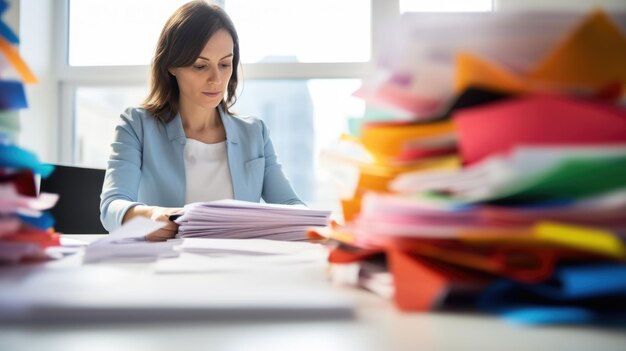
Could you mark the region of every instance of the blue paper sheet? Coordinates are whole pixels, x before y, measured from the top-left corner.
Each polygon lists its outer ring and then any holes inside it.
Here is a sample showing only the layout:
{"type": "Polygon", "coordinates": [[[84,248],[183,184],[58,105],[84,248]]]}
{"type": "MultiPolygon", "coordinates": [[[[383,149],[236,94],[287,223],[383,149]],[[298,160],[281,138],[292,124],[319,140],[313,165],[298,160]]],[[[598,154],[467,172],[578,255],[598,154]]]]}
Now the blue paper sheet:
{"type": "Polygon", "coordinates": [[[55,223],[54,217],[48,212],[42,212],[40,216],[37,217],[33,216],[28,216],[20,214],[18,216],[22,222],[26,223],[30,225],[41,229],[46,230],[53,227],[55,223]]]}
{"type": "Polygon", "coordinates": [[[6,40],[13,44],[19,44],[19,39],[15,33],[2,21],[0,21],[0,36],[4,37],[6,40]]]}
{"type": "Polygon", "coordinates": [[[54,169],[54,166],[40,163],[36,155],[14,145],[8,144],[0,144],[0,167],[6,168],[25,169],[31,170],[35,173],[40,174],[44,178],[48,177],[54,169]]]}
{"type": "Polygon", "coordinates": [[[28,106],[27,103],[24,88],[22,83],[18,81],[8,81],[0,80],[0,110],[5,110],[25,108],[28,106]]]}
{"type": "Polygon", "coordinates": [[[606,324],[626,324],[626,264],[620,263],[599,263],[593,264],[557,268],[553,279],[541,284],[523,284],[507,280],[500,280],[490,285],[480,297],[478,303],[480,308],[489,312],[497,313],[514,322],[526,324],[578,324],[583,323],[606,324]]]}

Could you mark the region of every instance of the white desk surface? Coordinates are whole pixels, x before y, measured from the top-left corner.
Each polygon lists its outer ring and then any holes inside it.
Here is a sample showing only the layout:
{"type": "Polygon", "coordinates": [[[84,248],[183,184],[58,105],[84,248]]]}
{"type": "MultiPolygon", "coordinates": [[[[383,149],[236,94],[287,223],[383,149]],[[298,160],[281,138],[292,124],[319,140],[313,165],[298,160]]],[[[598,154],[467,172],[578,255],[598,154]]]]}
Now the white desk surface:
{"type": "MultiPolygon", "coordinates": [[[[0,350],[61,350],[65,351],[84,350],[94,351],[105,350],[206,350],[313,350],[317,351],[336,350],[465,350],[626,350],[626,330],[617,328],[569,327],[558,326],[542,327],[529,327],[510,324],[494,316],[474,314],[434,313],[404,313],[396,310],[392,303],[367,292],[354,289],[336,287],[337,293],[349,295],[356,303],[357,309],[355,319],[247,321],[243,320],[226,322],[130,323],[42,325],[0,325],[0,350]]],[[[94,236],[69,236],[78,239],[92,241],[94,236]]]]}

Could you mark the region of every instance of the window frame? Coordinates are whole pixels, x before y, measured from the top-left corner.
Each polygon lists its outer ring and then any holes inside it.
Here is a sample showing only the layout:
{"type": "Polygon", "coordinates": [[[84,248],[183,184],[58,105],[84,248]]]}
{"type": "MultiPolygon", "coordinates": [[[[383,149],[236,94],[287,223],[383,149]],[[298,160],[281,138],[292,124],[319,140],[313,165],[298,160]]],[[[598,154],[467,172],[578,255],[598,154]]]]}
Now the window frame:
{"type": "MultiPolygon", "coordinates": [[[[127,66],[70,66],[68,58],[69,52],[69,0],[61,0],[55,8],[55,16],[56,20],[55,28],[57,41],[56,46],[56,73],[59,90],[59,120],[57,158],[61,163],[74,164],[78,163],[78,151],[76,147],[76,122],[75,99],[76,91],[80,86],[101,87],[109,85],[121,86],[126,85],[145,85],[149,78],[149,65],[127,66]]],[[[375,60],[377,56],[378,39],[375,34],[391,19],[399,15],[399,0],[370,0],[371,12],[370,39],[370,60],[366,62],[285,63],[251,63],[241,64],[240,69],[244,80],[307,79],[363,79],[373,72],[375,60]]]]}

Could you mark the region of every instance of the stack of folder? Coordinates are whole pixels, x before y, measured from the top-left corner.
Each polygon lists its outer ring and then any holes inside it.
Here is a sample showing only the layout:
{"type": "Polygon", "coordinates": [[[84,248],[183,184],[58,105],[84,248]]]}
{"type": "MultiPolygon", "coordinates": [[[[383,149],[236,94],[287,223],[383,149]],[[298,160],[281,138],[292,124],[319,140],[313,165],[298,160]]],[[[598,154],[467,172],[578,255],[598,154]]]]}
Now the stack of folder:
{"type": "Polygon", "coordinates": [[[392,104],[414,113],[414,121],[363,124],[360,141],[378,163],[410,162],[457,154],[460,167],[399,172],[385,181],[384,187],[356,187],[360,206],[345,221],[320,234],[332,239],[330,259],[335,280],[363,287],[394,300],[401,310],[434,310],[462,306],[500,314],[521,323],[626,323],[626,109],[623,105],[626,82],[626,34],[615,19],[598,10],[574,22],[571,15],[541,14],[525,23],[526,14],[484,14],[460,21],[467,25],[476,24],[485,39],[477,40],[474,48],[467,42],[446,43],[445,29],[437,41],[410,47],[425,23],[459,23],[443,16],[441,22],[409,14],[400,23],[413,29],[401,46],[407,56],[384,61],[391,70],[390,78],[363,94],[371,102],[392,104]],[[410,62],[428,62],[419,53],[429,52],[431,46],[439,72],[450,67],[448,86],[439,79],[431,95],[425,89],[429,75],[410,75],[410,62]],[[534,23],[539,27],[562,27],[560,38],[513,35],[508,39],[523,45],[515,49],[497,38],[514,27],[517,33],[532,33],[538,29],[525,27],[534,23]],[[390,98],[390,84],[414,96],[414,100],[390,98]]]}
{"type": "MultiPolygon", "coordinates": [[[[3,76],[10,73],[12,68],[22,80],[7,80],[0,76],[0,264],[16,263],[50,257],[45,248],[59,245],[59,236],[49,231],[53,224],[53,218],[44,211],[50,208],[57,202],[57,195],[51,194],[37,195],[35,174],[45,178],[52,172],[53,168],[40,163],[35,155],[15,145],[14,140],[19,130],[19,117],[15,111],[27,107],[23,83],[36,83],[36,78],[21,58],[14,45],[18,45],[18,38],[4,22],[0,21],[0,54],[11,67],[2,67],[3,76]]],[[[9,4],[5,1],[0,1],[0,15],[6,11],[9,4]]]]}

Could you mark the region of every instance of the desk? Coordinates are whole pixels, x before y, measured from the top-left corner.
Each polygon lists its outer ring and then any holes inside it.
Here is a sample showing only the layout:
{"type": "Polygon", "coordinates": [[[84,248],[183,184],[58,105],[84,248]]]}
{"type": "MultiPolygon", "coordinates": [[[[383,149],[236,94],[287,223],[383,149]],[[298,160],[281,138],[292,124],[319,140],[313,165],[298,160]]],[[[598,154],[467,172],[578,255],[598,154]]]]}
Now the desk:
{"type": "MultiPolygon", "coordinates": [[[[132,350],[136,351],[149,350],[312,350],[316,351],[337,350],[482,350],[626,350],[626,334],[623,329],[606,329],[583,327],[527,327],[509,324],[496,317],[474,314],[430,313],[403,313],[396,310],[391,303],[369,293],[355,289],[335,287],[336,292],[350,297],[356,304],[356,315],[354,319],[249,321],[243,320],[234,321],[142,323],[61,325],[0,325],[0,350],[61,350],[65,351],[82,350],[132,350]]],[[[129,265],[116,265],[131,270],[141,270],[150,264],[135,264],[129,265]]],[[[72,238],[93,240],[93,236],[72,236],[72,238]]],[[[0,279],[3,275],[7,268],[1,268],[0,279]]],[[[198,274],[192,274],[188,279],[197,278],[198,274]]]]}

